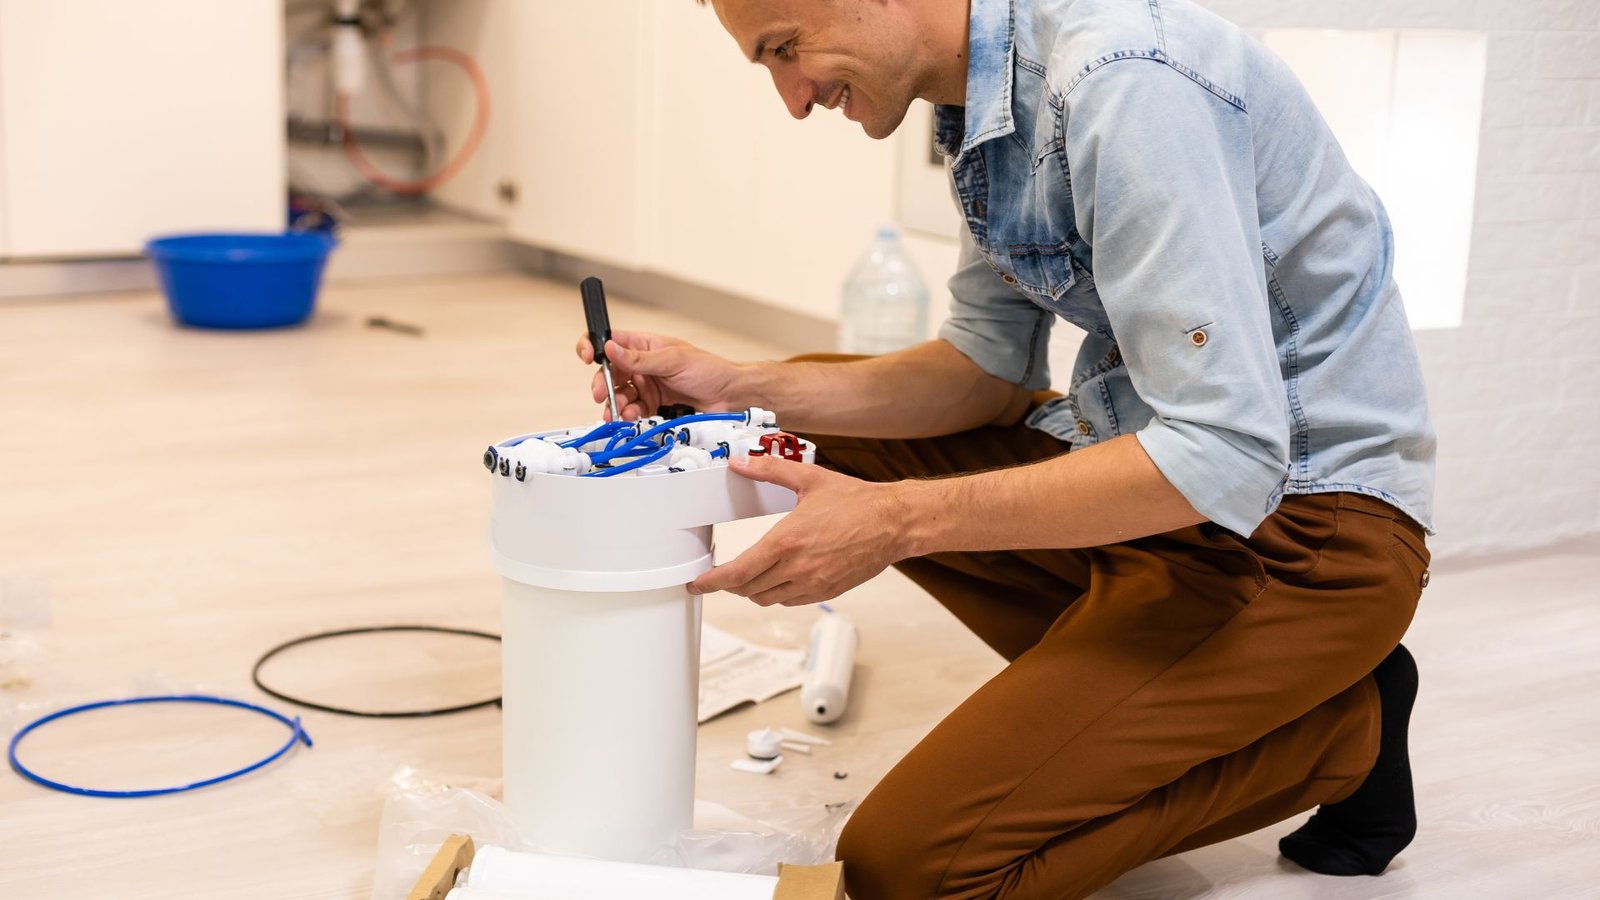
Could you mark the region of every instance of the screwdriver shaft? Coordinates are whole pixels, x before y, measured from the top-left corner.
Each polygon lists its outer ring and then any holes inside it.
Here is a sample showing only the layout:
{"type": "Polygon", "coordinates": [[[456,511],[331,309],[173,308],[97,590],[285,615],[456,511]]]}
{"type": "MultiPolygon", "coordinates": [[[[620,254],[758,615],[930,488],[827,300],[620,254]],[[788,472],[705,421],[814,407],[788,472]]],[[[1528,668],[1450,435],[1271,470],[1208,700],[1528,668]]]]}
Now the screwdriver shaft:
{"type": "Polygon", "coordinates": [[[618,407],[615,389],[609,359],[601,362],[607,391],[610,410],[613,422],[621,422],[622,418],[618,407]]]}

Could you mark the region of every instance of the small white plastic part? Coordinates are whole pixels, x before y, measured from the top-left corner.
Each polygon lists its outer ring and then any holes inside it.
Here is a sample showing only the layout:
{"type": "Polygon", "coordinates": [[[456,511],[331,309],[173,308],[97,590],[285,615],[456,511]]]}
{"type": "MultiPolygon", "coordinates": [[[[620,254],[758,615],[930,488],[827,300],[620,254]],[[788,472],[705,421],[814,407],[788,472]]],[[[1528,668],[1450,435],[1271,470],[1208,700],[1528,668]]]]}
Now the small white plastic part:
{"type": "Polygon", "coordinates": [[[735,770],[752,774],[764,775],[771,774],[783,761],[783,757],[779,755],[770,759],[758,760],[747,758],[733,760],[732,766],[735,770]]]}
{"type": "Polygon", "coordinates": [[[836,612],[823,614],[812,630],[805,673],[800,695],[802,711],[810,721],[821,724],[833,722],[843,715],[847,706],[855,655],[859,639],[858,630],[851,620],[836,612]]]}
{"type": "Polygon", "coordinates": [[[813,751],[811,745],[790,741],[784,741],[779,745],[783,750],[807,755],[811,755],[813,751]]]}
{"type": "Polygon", "coordinates": [[[829,746],[832,742],[828,739],[785,727],[779,729],[783,736],[785,742],[815,746],[829,746]]]}
{"type": "Polygon", "coordinates": [[[749,732],[747,736],[747,753],[751,758],[759,760],[768,760],[781,755],[781,746],[783,742],[783,735],[780,730],[773,728],[766,728],[749,732]]]}
{"type": "Polygon", "coordinates": [[[775,427],[777,418],[774,412],[757,407],[751,407],[746,410],[747,423],[752,426],[764,428],[775,427]]]}

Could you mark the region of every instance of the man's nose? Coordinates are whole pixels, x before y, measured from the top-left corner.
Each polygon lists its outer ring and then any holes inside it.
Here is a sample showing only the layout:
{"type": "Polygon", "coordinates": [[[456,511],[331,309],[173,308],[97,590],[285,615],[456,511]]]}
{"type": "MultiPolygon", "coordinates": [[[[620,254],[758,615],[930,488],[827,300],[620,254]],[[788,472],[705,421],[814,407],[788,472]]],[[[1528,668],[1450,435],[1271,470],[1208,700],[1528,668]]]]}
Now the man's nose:
{"type": "Polygon", "coordinates": [[[798,119],[804,119],[809,115],[815,103],[816,91],[815,85],[808,79],[801,77],[796,73],[784,72],[774,69],[772,75],[776,88],[792,116],[798,119]]]}

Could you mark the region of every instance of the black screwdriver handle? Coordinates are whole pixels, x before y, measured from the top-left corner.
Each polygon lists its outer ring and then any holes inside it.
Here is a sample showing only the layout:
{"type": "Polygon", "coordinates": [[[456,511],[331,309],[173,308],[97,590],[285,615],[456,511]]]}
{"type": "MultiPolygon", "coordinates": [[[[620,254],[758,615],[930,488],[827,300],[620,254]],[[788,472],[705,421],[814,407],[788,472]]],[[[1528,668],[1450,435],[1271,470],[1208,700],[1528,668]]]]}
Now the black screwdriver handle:
{"type": "Polygon", "coordinates": [[[601,280],[591,276],[582,281],[580,287],[582,294],[589,339],[593,348],[595,363],[599,364],[607,362],[604,349],[605,343],[611,339],[611,332],[604,289],[601,280]]]}

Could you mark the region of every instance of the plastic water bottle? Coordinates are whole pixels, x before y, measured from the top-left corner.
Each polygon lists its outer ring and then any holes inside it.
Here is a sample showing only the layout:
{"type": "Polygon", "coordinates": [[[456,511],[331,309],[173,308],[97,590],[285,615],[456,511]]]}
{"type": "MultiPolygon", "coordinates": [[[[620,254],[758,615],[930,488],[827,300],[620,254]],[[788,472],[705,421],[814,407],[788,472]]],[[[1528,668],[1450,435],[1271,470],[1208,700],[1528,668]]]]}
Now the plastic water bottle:
{"type": "Polygon", "coordinates": [[[843,286],[841,307],[840,352],[874,355],[888,353],[925,341],[929,301],[928,289],[905,251],[896,228],[887,226],[880,229],[872,246],[855,267],[843,286]]]}

